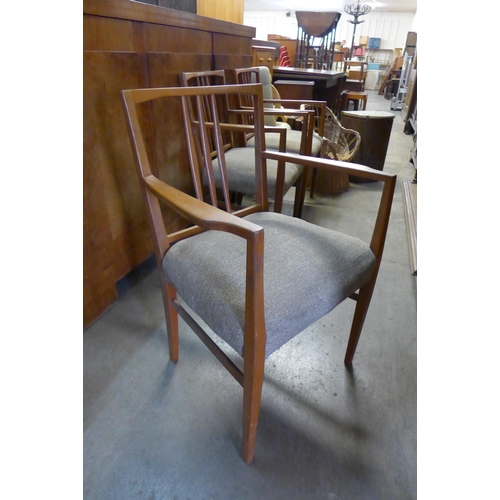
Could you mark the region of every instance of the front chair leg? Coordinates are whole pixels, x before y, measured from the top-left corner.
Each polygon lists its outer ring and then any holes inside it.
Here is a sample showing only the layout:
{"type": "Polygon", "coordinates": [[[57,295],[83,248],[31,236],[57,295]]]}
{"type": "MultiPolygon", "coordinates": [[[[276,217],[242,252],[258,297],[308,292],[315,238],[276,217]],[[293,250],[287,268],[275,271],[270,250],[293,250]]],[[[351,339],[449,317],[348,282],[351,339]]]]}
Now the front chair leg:
{"type": "Polygon", "coordinates": [[[245,463],[250,463],[253,459],[256,439],[258,419],[259,418],[261,398],[264,375],[265,353],[265,344],[262,348],[253,349],[249,346],[245,346],[244,360],[243,399],[243,433],[242,456],[245,463]]]}
{"type": "Polygon", "coordinates": [[[176,300],[176,291],[173,286],[169,284],[165,279],[163,282],[162,291],[166,321],[170,360],[174,363],[178,361],[178,349],[179,345],[178,338],[178,313],[173,305],[173,301],[176,300]]]}
{"type": "Polygon", "coordinates": [[[347,365],[351,365],[358,343],[370,303],[375,283],[375,278],[372,278],[372,280],[362,287],[359,291],[350,334],[344,362],[347,365]]]}

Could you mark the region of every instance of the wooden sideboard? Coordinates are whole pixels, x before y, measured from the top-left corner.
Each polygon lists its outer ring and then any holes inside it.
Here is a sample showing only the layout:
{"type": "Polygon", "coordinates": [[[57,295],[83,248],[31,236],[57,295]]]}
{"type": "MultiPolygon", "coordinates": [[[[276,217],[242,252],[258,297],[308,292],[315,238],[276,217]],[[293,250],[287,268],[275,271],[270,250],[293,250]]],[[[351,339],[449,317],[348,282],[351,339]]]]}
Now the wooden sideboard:
{"type": "Polygon", "coordinates": [[[276,66],[273,71],[273,82],[279,80],[310,81],[314,81],[313,94],[313,99],[326,101],[331,109],[335,109],[335,103],[339,96],[342,89],[339,83],[345,75],[344,71],[321,70],[309,68],[285,67],[276,66]]]}
{"type": "MultiPolygon", "coordinates": [[[[117,301],[116,282],[152,254],[152,244],[126,127],[120,90],[133,88],[179,86],[179,72],[243,67],[252,65],[252,39],[255,35],[255,28],[170,9],[124,0],[83,0],[83,129],[84,133],[83,176],[83,231],[84,237],[83,262],[84,328],[88,327],[117,301]]],[[[157,145],[151,154],[156,174],[183,189],[193,189],[182,128],[181,107],[166,109],[160,116],[151,109],[143,114],[147,126],[146,142],[157,145]],[[181,166],[181,173],[173,178],[171,164],[181,166]],[[154,139],[168,138],[168,148],[162,142],[154,139]]],[[[174,214],[165,209],[164,217],[170,230],[182,228],[182,221],[174,214]]]]}

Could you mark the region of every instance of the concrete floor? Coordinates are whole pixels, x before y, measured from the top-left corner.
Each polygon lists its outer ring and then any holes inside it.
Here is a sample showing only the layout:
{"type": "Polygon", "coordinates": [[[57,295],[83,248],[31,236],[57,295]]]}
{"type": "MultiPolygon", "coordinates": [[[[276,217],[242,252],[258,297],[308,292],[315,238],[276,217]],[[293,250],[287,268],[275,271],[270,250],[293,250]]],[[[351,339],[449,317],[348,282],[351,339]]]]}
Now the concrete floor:
{"type": "MultiPolygon", "coordinates": [[[[175,366],[169,361],[159,281],[151,259],[118,284],[121,297],[116,306],[84,333],[84,498],[88,500],[138,500],[275,499],[279,500],[332,499],[413,499],[417,498],[417,400],[416,285],[410,271],[401,182],[413,180],[414,168],[409,161],[413,138],[404,134],[400,114],[397,110],[384,170],[399,174],[385,252],[376,288],[352,369],[346,369],[343,361],[354,304],[348,300],[268,358],[254,463],[246,466],[240,458],[242,390],[236,382],[181,320],[179,361],[175,366]]],[[[349,192],[305,200],[304,219],[367,239],[373,221],[380,188],[379,184],[352,184],[349,192]]],[[[369,90],[368,109],[390,111],[390,101],[369,90]]],[[[294,193],[288,193],[284,211],[290,211],[294,193]]]]}

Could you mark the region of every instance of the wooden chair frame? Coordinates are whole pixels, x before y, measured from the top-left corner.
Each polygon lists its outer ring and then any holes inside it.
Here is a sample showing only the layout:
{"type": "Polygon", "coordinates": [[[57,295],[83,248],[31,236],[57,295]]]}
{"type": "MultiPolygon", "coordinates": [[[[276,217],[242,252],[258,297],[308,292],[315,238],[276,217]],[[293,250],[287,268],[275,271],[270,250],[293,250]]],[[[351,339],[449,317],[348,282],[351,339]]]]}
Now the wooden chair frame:
{"type": "MultiPolygon", "coordinates": [[[[265,142],[263,118],[262,85],[248,85],[125,90],[122,94],[129,134],[135,159],[137,173],[149,220],[158,268],[162,281],[163,302],[165,310],[170,358],[175,363],[178,359],[178,315],[180,315],[217,358],[243,387],[243,439],[242,452],[243,459],[247,464],[253,459],[265,364],[266,328],[264,315],[264,228],[245,220],[242,216],[259,211],[268,211],[266,172],[266,159],[301,163],[306,167],[345,172],[384,183],[370,245],[376,260],[370,281],[350,297],[357,301],[344,363],[351,364],[370,302],[382,256],[396,180],[396,176],[364,166],[263,149],[265,142]],[[253,97],[257,191],[254,205],[233,213],[218,209],[215,198],[210,205],[200,198],[200,176],[195,176],[197,198],[183,192],[155,177],[148,155],[137,107],[163,98],[181,100],[190,161],[196,165],[202,155],[194,155],[195,139],[194,129],[198,129],[203,145],[210,129],[218,127],[218,122],[208,123],[201,119],[199,123],[191,124],[187,101],[193,96],[198,106],[206,96],[211,107],[215,107],[215,96],[235,92],[253,97]],[[162,260],[173,243],[208,230],[227,232],[246,240],[246,298],[244,330],[243,371],[221,350],[177,299],[176,291],[166,278],[162,268],[162,260]],[[160,201],[192,225],[184,229],[168,235],[163,217],[160,201]]],[[[223,144],[221,134],[217,132],[217,148],[222,152],[223,144]]],[[[205,168],[211,169],[210,157],[204,154],[205,168]]],[[[228,127],[247,131],[247,126],[232,124],[228,127]]]]}

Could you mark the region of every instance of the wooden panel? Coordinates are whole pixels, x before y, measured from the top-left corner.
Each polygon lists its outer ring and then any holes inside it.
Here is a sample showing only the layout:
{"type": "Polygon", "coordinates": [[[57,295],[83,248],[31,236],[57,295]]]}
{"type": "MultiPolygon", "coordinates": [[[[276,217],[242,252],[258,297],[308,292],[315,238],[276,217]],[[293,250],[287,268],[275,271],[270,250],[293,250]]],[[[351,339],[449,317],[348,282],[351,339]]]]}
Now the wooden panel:
{"type": "MultiPolygon", "coordinates": [[[[278,80],[273,83],[282,99],[301,100],[313,100],[314,81],[284,80],[278,80]]],[[[293,107],[300,107],[300,103],[293,107]]],[[[292,105],[287,104],[287,107],[292,107],[292,105]]]]}
{"type": "MultiPolygon", "coordinates": [[[[91,240],[96,244],[124,233],[129,223],[136,224],[144,219],[144,213],[138,216],[136,208],[141,208],[142,202],[137,185],[135,190],[129,188],[131,178],[136,175],[130,145],[122,139],[128,136],[119,92],[125,88],[136,88],[140,86],[137,54],[133,53],[90,52],[84,54],[84,149],[85,155],[84,172],[85,194],[89,203],[84,203],[84,209],[92,209],[91,217],[84,220],[100,226],[91,240]],[[122,196],[127,197],[127,204],[122,203],[122,196]],[[121,165],[119,169],[113,168],[117,164],[121,165]],[[117,214],[124,214],[124,217],[117,217],[117,214]]],[[[89,236],[89,232],[85,231],[85,236],[89,236]]]]}
{"type": "Polygon", "coordinates": [[[249,67],[252,65],[252,39],[236,36],[229,36],[225,34],[214,33],[213,38],[213,69],[227,69],[249,67]]]}
{"type": "Polygon", "coordinates": [[[143,26],[143,37],[144,49],[148,52],[162,52],[185,53],[212,53],[212,34],[208,32],[202,32],[190,29],[144,23],[143,26]]]}
{"type": "Polygon", "coordinates": [[[84,15],[83,30],[83,51],[135,51],[135,46],[133,28],[133,23],[125,20],[104,18],[100,17],[84,15]]]}
{"type": "Polygon", "coordinates": [[[222,54],[220,55],[214,55],[213,62],[213,69],[221,69],[225,70],[229,69],[251,67],[252,65],[252,55],[246,57],[238,55],[232,55],[222,54]]]}
{"type": "Polygon", "coordinates": [[[84,324],[89,325],[95,318],[96,313],[103,312],[116,298],[115,282],[117,276],[123,275],[149,255],[151,247],[145,213],[135,172],[130,146],[124,139],[127,135],[119,91],[124,88],[136,88],[140,86],[139,60],[136,53],[86,52],[84,56],[84,90],[83,101],[84,157],[83,174],[84,190],[83,194],[84,266],[84,324]]]}
{"type": "Polygon", "coordinates": [[[231,35],[249,37],[251,38],[255,36],[255,28],[229,22],[224,22],[220,20],[180,11],[136,2],[128,0],[83,0],[83,10],[84,14],[119,19],[124,19],[131,20],[135,22],[145,22],[169,26],[174,26],[194,29],[204,31],[220,33],[225,33],[231,35]]]}
{"type": "Polygon", "coordinates": [[[171,54],[157,53],[155,54],[148,54],[149,66],[151,82],[151,87],[179,86],[179,74],[182,72],[197,71],[212,70],[212,54],[188,54],[184,53],[178,54],[171,54]]]}
{"type": "MultiPolygon", "coordinates": [[[[84,124],[83,210],[84,220],[84,328],[89,326],[116,301],[116,282],[152,253],[152,245],[127,131],[120,91],[127,88],[178,86],[180,72],[213,69],[217,59],[224,69],[244,66],[246,60],[251,61],[251,41],[256,29],[182,12],[124,0],[84,0],[83,32],[84,36],[84,124]]],[[[150,157],[154,170],[160,177],[185,190],[192,188],[182,127],[182,118],[179,106],[154,105],[140,110],[146,133],[146,145],[151,145],[150,157]],[[172,172],[180,167],[180,173],[172,180],[172,172]]],[[[165,208],[164,216],[170,230],[182,227],[184,222],[165,208]]]]}
{"type": "Polygon", "coordinates": [[[251,55],[252,51],[252,40],[248,38],[220,33],[213,33],[213,50],[214,54],[240,54],[251,55]]]}
{"type": "Polygon", "coordinates": [[[197,14],[199,15],[226,21],[229,21],[234,23],[243,24],[244,6],[244,0],[197,0],[197,14]]]}

